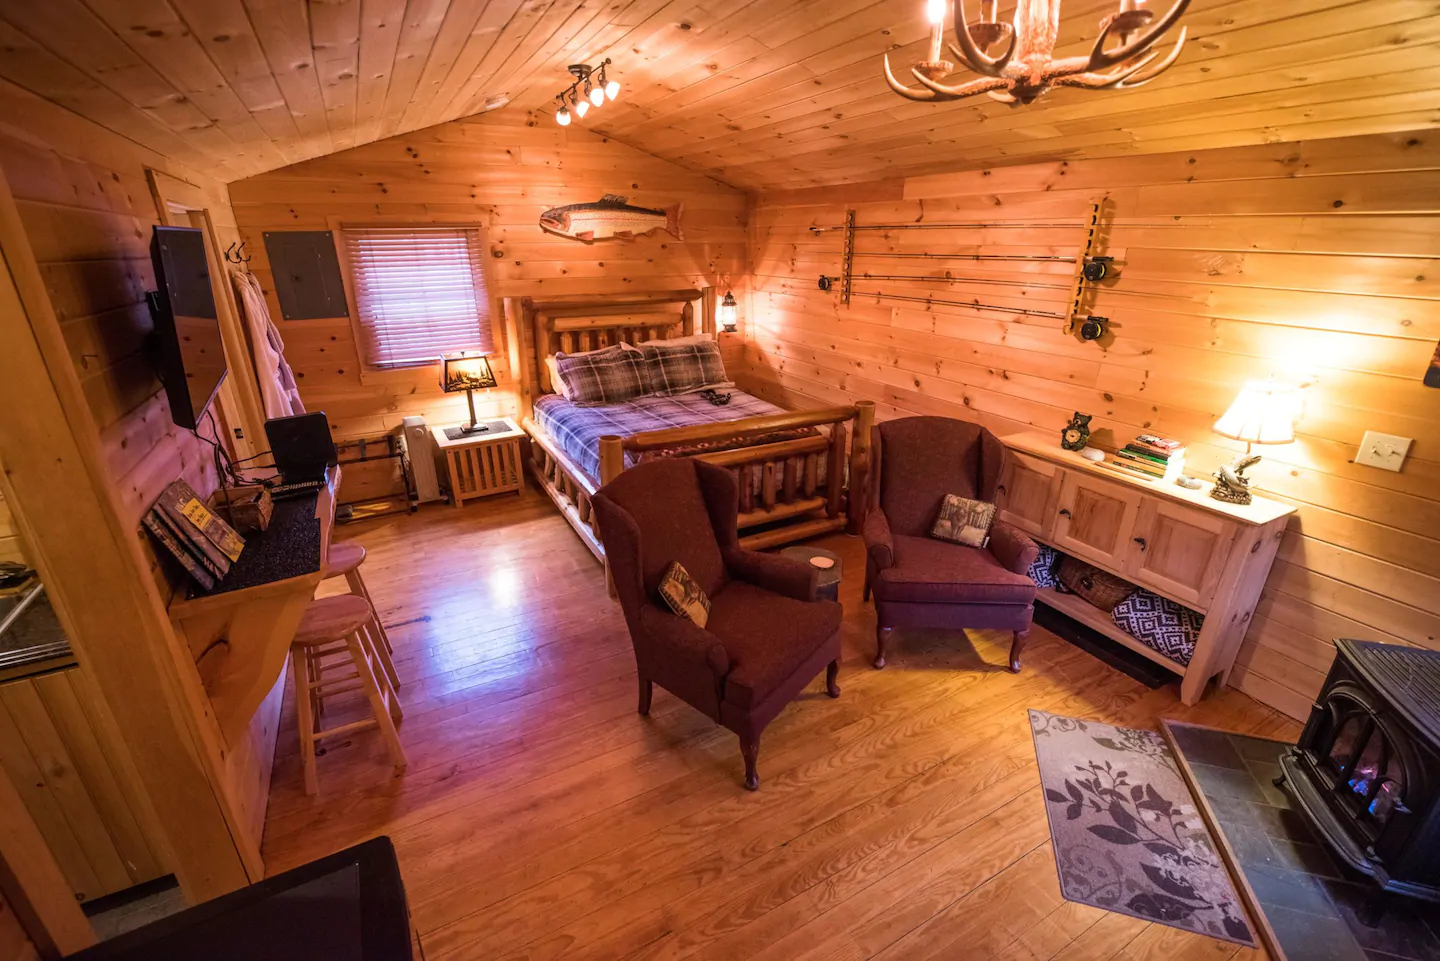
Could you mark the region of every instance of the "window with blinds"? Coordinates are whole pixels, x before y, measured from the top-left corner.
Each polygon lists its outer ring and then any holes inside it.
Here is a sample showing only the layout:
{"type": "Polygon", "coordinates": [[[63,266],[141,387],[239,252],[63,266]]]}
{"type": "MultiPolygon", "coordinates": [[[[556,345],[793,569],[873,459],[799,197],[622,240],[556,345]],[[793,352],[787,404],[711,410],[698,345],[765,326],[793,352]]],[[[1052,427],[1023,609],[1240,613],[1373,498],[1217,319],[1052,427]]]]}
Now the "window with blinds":
{"type": "Polygon", "coordinates": [[[482,266],[484,245],[478,227],[409,226],[344,228],[343,236],[353,281],[362,352],[368,365],[375,368],[400,368],[437,362],[441,354],[455,350],[493,350],[490,308],[482,266]]]}

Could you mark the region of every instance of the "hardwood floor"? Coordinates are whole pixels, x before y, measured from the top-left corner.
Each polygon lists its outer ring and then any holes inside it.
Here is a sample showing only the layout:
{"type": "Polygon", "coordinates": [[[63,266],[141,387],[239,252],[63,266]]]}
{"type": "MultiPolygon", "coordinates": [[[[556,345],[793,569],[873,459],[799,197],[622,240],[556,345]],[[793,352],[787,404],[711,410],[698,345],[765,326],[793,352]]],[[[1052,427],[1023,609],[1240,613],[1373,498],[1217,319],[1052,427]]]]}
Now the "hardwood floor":
{"type": "Polygon", "coordinates": [[[902,959],[1054,959],[1058,961],[1265,958],[1257,952],[1065,901],[1059,891],[1025,709],[1032,708],[1147,728],[1163,715],[1278,737],[1298,734],[1298,725],[1234,690],[1185,709],[1174,686],[1153,692],[1037,627],[1020,676],[1005,672],[1008,633],[896,632],[887,670],[872,670],[874,613],[860,603],[861,541],[837,535],[819,542],[844,556],[845,654],[839,701],[824,697],[822,680],[770,725],[760,747],[761,791],[745,792],[737,739],[658,688],[650,718],[637,717],[633,658],[621,611],[606,595],[602,572],[543,495],[529,491],[338,529],[368,547],[365,577],[395,646],[405,718],[399,730],[411,763],[404,777],[391,780],[381,740],[371,732],[332,744],[319,762],[320,795],[305,797],[288,691],[263,850],[274,873],[377,834],[389,834],[396,845],[426,959],[902,959]]]}

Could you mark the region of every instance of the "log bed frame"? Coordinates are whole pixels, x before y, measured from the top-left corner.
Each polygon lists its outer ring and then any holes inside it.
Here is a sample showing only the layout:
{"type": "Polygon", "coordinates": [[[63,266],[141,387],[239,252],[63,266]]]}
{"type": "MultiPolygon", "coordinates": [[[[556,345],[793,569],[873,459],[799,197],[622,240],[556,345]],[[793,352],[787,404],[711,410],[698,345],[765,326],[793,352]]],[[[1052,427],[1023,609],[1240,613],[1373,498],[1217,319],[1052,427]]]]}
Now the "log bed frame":
{"type": "Polygon", "coordinates": [[[858,535],[863,519],[871,431],[875,416],[874,402],[782,413],[715,424],[684,427],[600,438],[600,483],[590,478],[533,418],[534,398],[553,391],[544,358],[554,353],[590,350],[625,341],[635,343],[715,331],[715,289],[705,288],[598,297],[506,298],[504,306],[509,329],[518,336],[518,361],[522,426],[530,439],[528,461],[535,478],[596,558],[604,562],[604,551],[591,507],[591,495],[623,471],[626,452],[663,452],[711,442],[732,443],[796,428],[818,428],[816,436],[688,455],[753,476],[750,483],[741,483],[739,525],[742,546],[753,549],[768,548],[839,530],[858,535]],[[826,480],[819,480],[823,463],[826,480]]]}

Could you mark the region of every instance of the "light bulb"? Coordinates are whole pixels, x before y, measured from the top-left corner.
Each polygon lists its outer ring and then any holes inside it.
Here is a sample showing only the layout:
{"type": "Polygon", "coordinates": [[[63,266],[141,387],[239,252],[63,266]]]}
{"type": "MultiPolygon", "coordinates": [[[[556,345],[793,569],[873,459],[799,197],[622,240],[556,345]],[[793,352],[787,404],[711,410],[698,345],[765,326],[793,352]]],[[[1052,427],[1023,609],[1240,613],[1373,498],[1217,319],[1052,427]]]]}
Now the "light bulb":
{"type": "Polygon", "coordinates": [[[606,95],[605,91],[601,86],[596,86],[589,90],[588,95],[590,101],[596,106],[600,106],[604,103],[606,95]]]}
{"type": "Polygon", "coordinates": [[[943,24],[945,17],[947,4],[945,0],[927,0],[926,5],[926,15],[929,22],[933,25],[939,25],[943,24]]]}
{"type": "Polygon", "coordinates": [[[556,122],[562,126],[568,126],[571,122],[571,116],[570,111],[563,106],[555,115],[556,122]]]}
{"type": "Polygon", "coordinates": [[[575,105],[575,111],[578,116],[583,119],[590,109],[590,104],[588,100],[581,98],[575,105]]]}
{"type": "Polygon", "coordinates": [[[612,101],[617,99],[620,88],[618,81],[610,80],[604,86],[605,95],[612,101]]]}

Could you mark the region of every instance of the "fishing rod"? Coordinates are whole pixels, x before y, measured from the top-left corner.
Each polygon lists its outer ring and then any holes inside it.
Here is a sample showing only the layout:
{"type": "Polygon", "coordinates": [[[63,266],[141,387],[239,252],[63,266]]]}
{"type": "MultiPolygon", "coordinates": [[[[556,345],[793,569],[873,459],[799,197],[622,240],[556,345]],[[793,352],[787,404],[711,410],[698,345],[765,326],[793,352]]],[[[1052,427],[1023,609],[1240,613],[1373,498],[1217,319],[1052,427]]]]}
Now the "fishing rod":
{"type": "Polygon", "coordinates": [[[857,280],[889,280],[946,283],[967,283],[1006,286],[1015,286],[1067,290],[1069,284],[1051,284],[1023,281],[957,276],[889,275],[862,273],[853,276],[857,280]]]}
{"type": "Polygon", "coordinates": [[[946,254],[922,252],[875,252],[855,251],[853,257],[873,257],[907,259],[965,259],[977,261],[1036,261],[1074,263],[1077,259],[1072,256],[1050,255],[988,254],[946,254]]]}
{"type": "MultiPolygon", "coordinates": [[[[1063,290],[1069,289],[1067,284],[1054,284],[987,278],[956,276],[885,275],[865,273],[851,276],[858,280],[891,280],[942,283],[968,283],[985,285],[1014,286],[1063,290]]],[[[819,290],[829,291],[834,282],[843,278],[832,275],[821,275],[819,279],[819,290]]]]}
{"type": "Polygon", "coordinates": [[[1007,229],[1075,228],[1087,226],[1079,222],[1060,223],[1046,222],[976,222],[974,223],[923,223],[860,225],[813,225],[808,228],[811,233],[820,233],[839,230],[848,231],[877,230],[944,229],[988,229],[992,228],[1007,229]]]}
{"type": "Polygon", "coordinates": [[[883,293],[876,291],[857,291],[852,292],[852,297],[868,297],[921,303],[965,307],[1033,316],[1067,319],[1068,315],[1060,312],[1012,307],[974,302],[957,301],[935,298],[883,293]]]}

